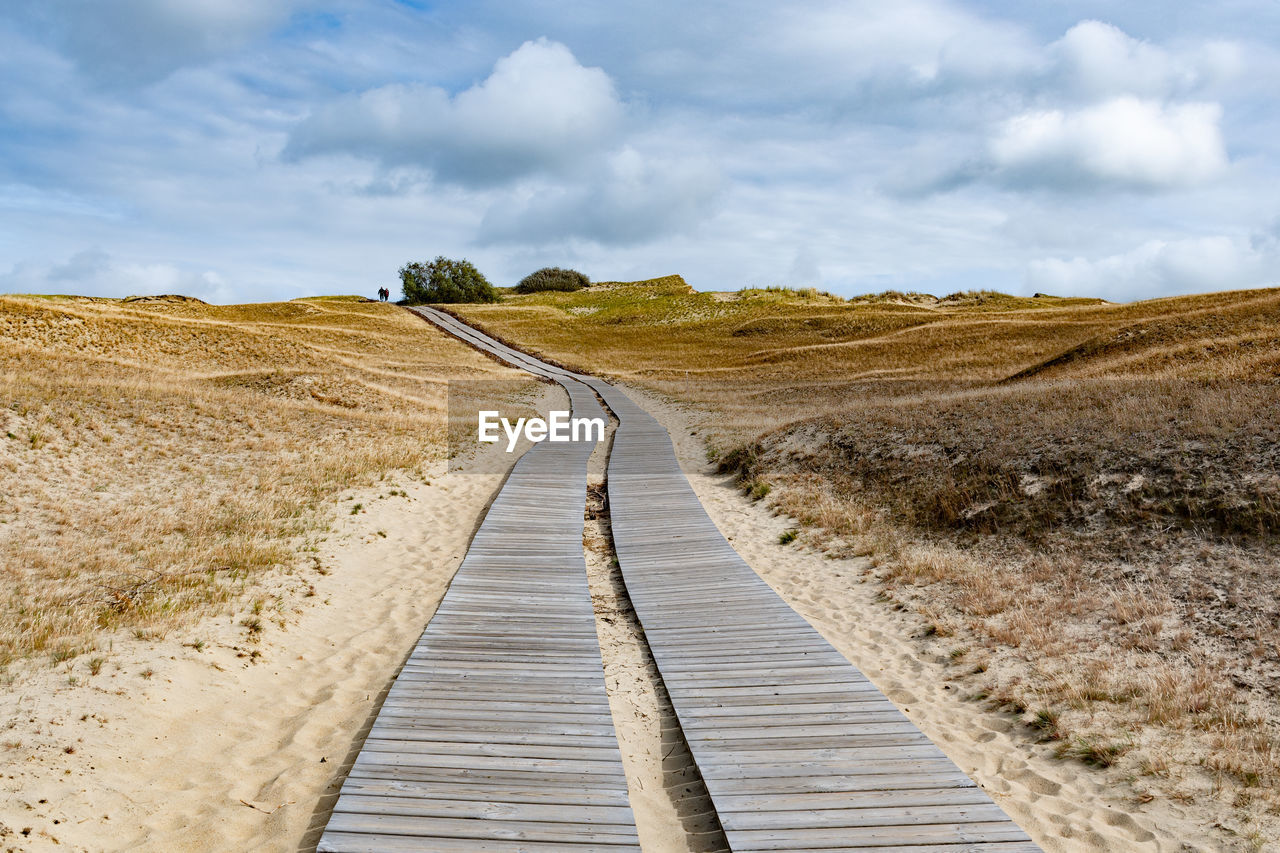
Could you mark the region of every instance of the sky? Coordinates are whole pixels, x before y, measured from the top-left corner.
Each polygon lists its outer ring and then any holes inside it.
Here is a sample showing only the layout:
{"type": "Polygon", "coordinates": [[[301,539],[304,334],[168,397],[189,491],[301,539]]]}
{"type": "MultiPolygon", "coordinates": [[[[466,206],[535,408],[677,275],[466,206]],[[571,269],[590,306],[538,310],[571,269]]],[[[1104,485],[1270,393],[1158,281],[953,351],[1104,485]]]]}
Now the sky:
{"type": "Polygon", "coordinates": [[[942,294],[973,289],[1097,296],[1117,301],[1280,284],[1280,3],[1270,0],[959,2],[948,0],[741,2],[482,0],[454,3],[401,0],[7,0],[0,7],[0,292],[126,295],[181,293],[224,304],[398,288],[399,266],[440,256],[469,258],[496,284],[509,285],[541,266],[570,266],[600,281],[682,274],[699,291],[788,284],[850,295],[894,289],[942,294]]]}

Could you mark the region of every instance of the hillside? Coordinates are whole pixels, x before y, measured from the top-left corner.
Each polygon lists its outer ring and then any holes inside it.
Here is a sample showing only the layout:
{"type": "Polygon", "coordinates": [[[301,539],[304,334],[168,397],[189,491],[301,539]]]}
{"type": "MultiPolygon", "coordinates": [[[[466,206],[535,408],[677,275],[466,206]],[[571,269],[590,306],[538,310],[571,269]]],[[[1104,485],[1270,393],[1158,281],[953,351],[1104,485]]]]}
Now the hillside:
{"type": "Polygon", "coordinates": [[[600,372],[695,407],[696,430],[720,466],[800,527],[799,543],[837,557],[868,554],[885,604],[918,614],[921,643],[952,662],[956,689],[1018,715],[1031,737],[1055,742],[1059,755],[1093,763],[1140,804],[1155,796],[1193,804],[1248,838],[1277,832],[1280,713],[1272,700],[1280,684],[1280,614],[1275,570],[1280,540],[1280,289],[1218,293],[1131,303],[974,293],[939,300],[897,293],[847,300],[812,291],[748,290],[736,293],[694,293],[672,279],[509,298],[495,306],[458,306],[458,313],[490,332],[572,367],[600,372]]]}
{"type": "Polygon", "coordinates": [[[395,307],[355,298],[322,298],[261,305],[215,306],[179,297],[132,299],[0,297],[0,578],[0,665],[39,653],[56,663],[105,647],[104,638],[117,628],[164,631],[222,602],[252,593],[257,574],[273,567],[289,568],[302,559],[299,548],[324,531],[327,498],[393,470],[415,471],[444,456],[445,379],[508,376],[505,370],[395,307]]]}

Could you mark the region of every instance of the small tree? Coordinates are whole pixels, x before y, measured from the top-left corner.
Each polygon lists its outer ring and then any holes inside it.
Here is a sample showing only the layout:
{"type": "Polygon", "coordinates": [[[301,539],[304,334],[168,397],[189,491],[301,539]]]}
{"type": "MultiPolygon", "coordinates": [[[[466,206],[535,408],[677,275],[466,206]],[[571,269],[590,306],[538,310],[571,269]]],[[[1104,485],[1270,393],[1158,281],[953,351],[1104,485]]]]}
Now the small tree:
{"type": "Polygon", "coordinates": [[[514,289],[518,293],[523,294],[546,291],[559,291],[566,292],[579,290],[590,285],[590,281],[587,276],[575,270],[554,267],[540,269],[521,280],[514,289]]]}
{"type": "Polygon", "coordinates": [[[410,304],[433,303],[498,302],[498,296],[490,282],[467,260],[455,260],[439,256],[429,263],[410,262],[399,270],[405,300],[410,304]]]}

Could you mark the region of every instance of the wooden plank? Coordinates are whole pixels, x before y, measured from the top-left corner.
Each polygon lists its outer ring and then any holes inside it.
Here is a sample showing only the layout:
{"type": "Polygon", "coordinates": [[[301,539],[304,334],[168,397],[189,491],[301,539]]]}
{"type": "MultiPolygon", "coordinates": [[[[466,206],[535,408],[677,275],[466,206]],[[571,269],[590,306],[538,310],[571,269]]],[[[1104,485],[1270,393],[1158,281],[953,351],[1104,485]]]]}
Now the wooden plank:
{"type": "MultiPolygon", "coordinates": [[[[466,758],[511,760],[545,762],[552,767],[569,766],[587,768],[578,772],[609,772],[620,758],[616,742],[606,747],[581,745],[577,743],[565,745],[517,743],[489,741],[448,741],[417,739],[398,729],[394,738],[371,734],[366,740],[365,752],[393,752],[399,756],[432,756],[436,758],[466,758]],[[600,764],[611,765],[601,769],[600,764]]],[[[484,766],[479,761],[467,766],[484,766]]]]}
{"type": "Polygon", "coordinates": [[[513,714],[478,714],[469,710],[452,713],[446,717],[434,717],[425,719],[418,715],[405,712],[381,714],[373,727],[375,731],[382,727],[415,731],[433,731],[467,733],[472,732],[490,733],[497,727],[510,734],[562,734],[575,737],[588,737],[608,739],[613,737],[612,725],[603,715],[596,719],[587,718],[585,722],[572,717],[567,720],[545,721],[530,721],[513,714]]]}
{"type": "Polygon", "coordinates": [[[366,813],[335,811],[329,823],[335,832],[361,832],[415,836],[438,836],[461,839],[504,839],[573,845],[580,843],[606,843],[635,844],[635,829],[631,824],[583,823],[570,824],[559,820],[539,821],[482,817],[454,817],[429,812],[420,814],[400,800],[388,806],[389,813],[366,813]]]}
{"type": "Polygon", "coordinates": [[[854,792],[811,792],[803,794],[739,795],[725,794],[720,799],[721,815],[770,811],[781,811],[874,808],[890,806],[916,807],[949,804],[984,804],[990,799],[984,792],[971,785],[886,791],[879,790],[854,792]]]}
{"type": "Polygon", "coordinates": [[[470,719],[496,719],[516,721],[594,725],[602,719],[612,728],[607,709],[592,705],[560,703],[539,705],[535,709],[525,702],[515,701],[498,693],[493,699],[475,697],[473,701],[462,701],[430,695],[409,698],[397,703],[389,697],[382,707],[382,715],[418,717],[436,723],[445,718],[462,721],[470,719]]]}
{"type": "MultiPolygon", "coordinates": [[[[377,742],[371,741],[369,747],[361,751],[352,769],[390,768],[423,769],[435,771],[462,770],[474,775],[491,774],[504,774],[521,775],[526,778],[543,778],[553,781],[575,779],[581,784],[596,787],[625,787],[625,779],[617,772],[620,762],[498,755],[477,755],[421,751],[415,749],[414,743],[405,743],[394,751],[383,751],[377,742]]],[[[737,767],[727,766],[718,772],[729,774],[740,772],[737,767]]]]}
{"type": "Polygon", "coordinates": [[[788,703],[782,711],[777,706],[757,705],[711,705],[690,709],[688,717],[710,721],[714,719],[716,725],[731,726],[736,724],[759,725],[760,721],[750,722],[750,718],[757,717],[762,719],[775,718],[783,715],[802,716],[815,722],[823,721],[860,720],[901,720],[902,714],[883,695],[862,700],[851,708],[849,702],[834,702],[788,703]]]}
{"type": "Polygon", "coordinates": [[[769,796],[854,793],[873,791],[886,792],[931,789],[949,785],[977,789],[971,780],[958,770],[940,763],[916,765],[914,769],[899,767],[866,767],[866,772],[848,775],[810,774],[788,777],[764,777],[758,776],[720,779],[714,784],[718,795],[769,796]]]}
{"type": "MultiPolygon", "coordinates": [[[[568,789],[514,784],[499,786],[483,780],[470,782],[456,778],[447,782],[428,779],[395,779],[371,773],[352,782],[351,789],[354,793],[470,801],[488,799],[499,802],[561,804],[566,802],[565,797],[576,795],[568,789]]],[[[627,804],[626,792],[618,789],[604,789],[597,791],[579,792],[582,804],[597,806],[618,806],[627,804]]]]}
{"type": "Polygon", "coordinates": [[[371,730],[367,738],[385,741],[403,741],[428,740],[434,742],[449,742],[463,744],[542,746],[551,748],[594,749],[617,749],[616,737],[612,734],[571,736],[554,729],[538,731],[499,729],[491,725],[467,729],[432,727],[400,727],[376,725],[371,730]]]}
{"type": "Polygon", "coordinates": [[[727,831],[748,830],[831,829],[978,823],[1001,823],[1005,818],[1004,813],[989,801],[974,803],[934,803],[924,806],[914,806],[899,802],[879,807],[785,810],[755,810],[747,812],[720,812],[721,823],[727,831]]]}
{"type": "MultiPolygon", "coordinates": [[[[462,838],[427,835],[401,835],[366,831],[352,832],[326,829],[316,853],[566,853],[566,843],[558,841],[551,842],[490,838],[462,838]]],[[[597,842],[589,844],[572,844],[570,853],[639,853],[639,843],[612,843],[597,842]]]]}
{"type": "MultiPolygon", "coordinates": [[[[382,795],[361,793],[345,796],[340,807],[349,813],[382,814],[394,814],[408,816],[511,820],[533,822],[561,822],[565,804],[503,802],[486,798],[467,800],[401,796],[390,802],[382,795]]],[[[581,823],[617,826],[629,826],[633,820],[631,810],[625,806],[593,806],[579,807],[575,812],[574,819],[581,823]]]]}
{"type": "Polygon", "coordinates": [[[710,779],[744,779],[765,780],[772,777],[789,778],[809,776],[815,778],[826,776],[842,778],[866,774],[884,775],[889,774],[906,775],[947,771],[955,765],[939,753],[931,754],[928,750],[912,748],[895,748],[882,750],[867,748],[855,759],[833,760],[807,760],[806,756],[797,755],[790,760],[770,760],[755,762],[736,762],[732,756],[713,750],[694,751],[703,777],[711,788],[710,779]]]}
{"type": "MultiPolygon", "coordinates": [[[[806,847],[839,845],[847,849],[894,845],[928,844],[977,845],[992,842],[1028,842],[1028,836],[1006,817],[1002,820],[980,823],[965,823],[922,825],[897,825],[870,827],[811,828],[806,827],[727,831],[734,843],[747,849],[783,851],[806,847]]],[[[971,846],[965,849],[975,850],[982,849],[971,846]]]]}
{"type": "Polygon", "coordinates": [[[552,773],[512,769],[481,769],[462,767],[417,767],[401,764],[389,766],[356,760],[344,784],[357,784],[363,782],[393,782],[409,784],[450,786],[460,789],[536,790],[579,798],[571,801],[589,801],[582,791],[595,795],[609,794],[626,797],[626,786],[617,786],[594,788],[584,784],[584,778],[579,774],[552,773]]]}
{"type": "Polygon", "coordinates": [[[465,704],[465,696],[472,695],[477,703],[489,700],[521,700],[531,712],[555,710],[608,713],[607,700],[591,694],[568,697],[558,696],[549,699],[545,691],[526,689],[504,692],[494,685],[443,684],[426,682],[409,681],[398,685],[389,693],[387,700],[393,707],[421,699],[450,698],[465,704]]]}
{"type": "Polygon", "coordinates": [[[777,749],[803,749],[811,751],[829,747],[919,743],[924,736],[918,729],[896,722],[887,724],[820,726],[791,725],[772,728],[734,729],[700,729],[686,733],[689,741],[722,751],[777,749]],[[742,731],[754,732],[754,735],[740,735],[742,731]]]}

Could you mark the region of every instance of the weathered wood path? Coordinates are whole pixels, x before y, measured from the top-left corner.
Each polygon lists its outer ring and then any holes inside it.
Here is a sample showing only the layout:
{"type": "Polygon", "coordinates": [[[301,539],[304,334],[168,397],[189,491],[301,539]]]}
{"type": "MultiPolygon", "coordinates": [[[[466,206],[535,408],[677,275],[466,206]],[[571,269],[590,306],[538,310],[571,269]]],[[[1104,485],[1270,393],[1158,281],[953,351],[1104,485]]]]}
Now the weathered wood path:
{"type": "MultiPolygon", "coordinates": [[[[341,791],[318,850],[334,852],[372,851],[639,851],[638,842],[606,692],[582,549],[587,460],[595,444],[543,442],[522,456],[491,506],[447,592],[388,695],[341,791]]],[[[584,387],[570,390],[576,416],[604,416],[593,394],[584,387]]]]}
{"type": "MultiPolygon", "coordinates": [[[[626,585],[684,733],[734,851],[827,851],[860,849],[998,853],[1039,850],[999,808],[868,681],[742,561],[712,523],[680,469],[667,431],[616,386],[549,365],[504,345],[437,311],[419,312],[452,333],[513,364],[561,383],[574,398],[575,410],[587,388],[596,391],[620,420],[609,463],[609,496],[615,546],[626,585]]],[[[552,595],[552,609],[537,618],[538,601],[513,623],[486,610],[499,600],[474,601],[450,623],[473,639],[467,650],[479,655],[525,624],[578,624],[577,614],[552,595]]],[[[374,749],[380,758],[357,764],[352,796],[364,794],[361,781],[377,770],[380,791],[402,784],[401,766],[414,770],[415,750],[400,751],[399,728],[390,725],[374,749]]],[[[524,701],[572,705],[588,698],[575,690],[602,690],[597,679],[563,678],[522,685],[524,701]]],[[[526,552],[525,541],[550,543],[554,520],[533,512],[517,517],[526,524],[499,553],[526,552]]],[[[580,753],[557,753],[557,759],[578,768],[594,748],[601,757],[598,767],[615,766],[604,724],[597,724],[580,753]]],[[[476,746],[450,766],[453,780],[469,771],[503,773],[480,760],[489,756],[476,746]]],[[[498,699],[502,692],[479,681],[474,695],[457,670],[447,687],[484,704],[498,699]]],[[[562,850],[581,851],[601,842],[602,830],[584,826],[580,837],[563,836],[562,850]]],[[[486,846],[325,847],[321,849],[536,849],[486,846]]],[[[458,667],[424,647],[421,668],[458,667]]],[[[601,824],[623,836],[621,812],[601,812],[601,824]]],[[[535,645],[523,659],[530,666],[555,666],[535,645]]],[[[580,562],[581,503],[572,545],[580,562]]],[[[379,827],[372,802],[364,814],[368,825],[379,827]]],[[[595,778],[619,784],[613,769],[595,778]]],[[[584,645],[565,650],[585,653],[586,636],[571,634],[584,645]]],[[[440,707],[444,726],[456,706],[440,707]]],[[[556,565],[567,564],[569,554],[557,552],[556,565]]]]}

